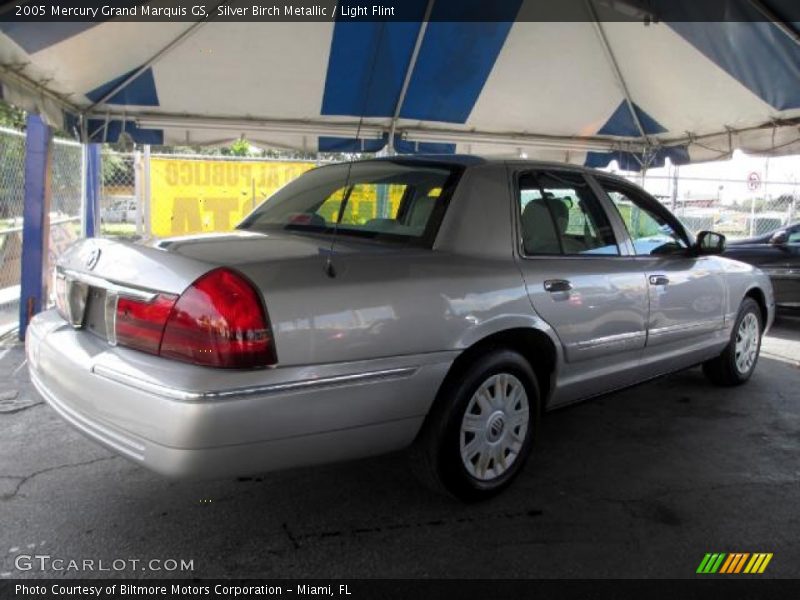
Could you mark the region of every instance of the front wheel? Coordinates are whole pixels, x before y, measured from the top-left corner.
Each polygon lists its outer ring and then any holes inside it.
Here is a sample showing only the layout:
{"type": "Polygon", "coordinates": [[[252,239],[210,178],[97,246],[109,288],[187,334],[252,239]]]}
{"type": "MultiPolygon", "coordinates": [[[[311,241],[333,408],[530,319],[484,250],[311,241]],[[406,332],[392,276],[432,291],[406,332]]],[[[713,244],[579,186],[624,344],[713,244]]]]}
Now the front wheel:
{"type": "Polygon", "coordinates": [[[497,349],[479,357],[444,386],[412,450],[412,466],[425,482],[464,501],[475,501],[490,497],[509,485],[525,463],[535,439],[539,421],[540,396],[536,378],[528,362],[516,352],[497,349]]]}
{"type": "Polygon", "coordinates": [[[739,385],[745,383],[751,376],[755,368],[760,350],[762,332],[761,313],[758,304],[751,298],[745,298],[740,307],[733,329],[730,341],[721,354],[717,357],[703,364],[704,373],[715,384],[727,386],[739,385]]]}

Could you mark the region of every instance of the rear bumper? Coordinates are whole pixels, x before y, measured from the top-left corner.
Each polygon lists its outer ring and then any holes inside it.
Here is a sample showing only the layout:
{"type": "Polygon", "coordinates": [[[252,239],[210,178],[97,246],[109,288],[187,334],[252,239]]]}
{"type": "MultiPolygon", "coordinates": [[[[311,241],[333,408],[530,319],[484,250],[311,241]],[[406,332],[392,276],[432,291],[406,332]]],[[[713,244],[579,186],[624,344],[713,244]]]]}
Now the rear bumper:
{"type": "Polygon", "coordinates": [[[254,371],[224,371],[192,366],[109,345],[87,333],[73,330],[52,310],[34,317],[27,331],[26,348],[31,380],[38,391],[60,416],[85,435],[116,452],[156,472],[173,477],[218,477],[250,474],[283,468],[344,460],[392,451],[408,445],[414,438],[453,359],[450,353],[254,371]]]}

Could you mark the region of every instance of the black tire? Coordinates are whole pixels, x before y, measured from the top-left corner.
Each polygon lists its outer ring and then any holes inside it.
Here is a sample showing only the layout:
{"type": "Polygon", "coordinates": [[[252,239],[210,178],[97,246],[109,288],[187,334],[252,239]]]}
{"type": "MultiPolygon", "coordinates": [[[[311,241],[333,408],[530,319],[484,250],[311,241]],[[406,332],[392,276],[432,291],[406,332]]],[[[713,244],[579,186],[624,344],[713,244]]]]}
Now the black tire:
{"type": "MultiPolygon", "coordinates": [[[[466,502],[484,500],[496,494],[509,485],[522,469],[538,436],[540,416],[540,394],[535,374],[526,360],[516,352],[504,349],[494,349],[476,358],[446,379],[410,453],[412,469],[423,482],[437,491],[442,491],[466,502]],[[475,394],[482,385],[503,374],[508,374],[506,388],[498,379],[494,379],[494,395],[487,401],[502,404],[496,395],[500,386],[513,391],[519,389],[518,382],[524,389],[528,406],[527,419],[524,418],[523,399],[506,414],[495,405],[490,410],[495,411],[487,420],[485,434],[482,438],[505,461],[513,455],[507,466],[502,465],[493,458],[488,461],[493,471],[504,469],[499,475],[486,474],[489,479],[481,478],[470,472],[462,459],[462,440],[481,435],[462,432],[462,422],[468,407],[477,408],[472,402],[475,394]],[[526,422],[523,441],[519,443],[518,436],[522,433],[521,422],[526,422]],[[506,444],[520,445],[517,451],[505,448],[506,444]],[[493,435],[501,436],[492,445],[488,439],[493,435]],[[519,408],[519,413],[510,414],[519,408]]],[[[482,414],[470,413],[476,418],[483,419],[485,410],[480,409],[482,414]]],[[[478,473],[480,466],[473,462],[472,469],[478,473]]],[[[477,460],[479,464],[485,455],[481,454],[477,460]]],[[[509,406],[517,401],[511,400],[509,406]]]]}
{"type": "Polygon", "coordinates": [[[740,385],[749,380],[756,366],[760,352],[761,340],[763,329],[762,315],[758,304],[751,298],[747,297],[743,300],[733,326],[730,340],[721,354],[717,357],[703,364],[703,372],[713,383],[723,386],[733,386],[740,385]],[[753,322],[753,317],[747,315],[753,315],[758,328],[755,343],[755,356],[746,368],[742,369],[742,364],[737,365],[736,345],[743,322],[747,319],[749,323],[753,322]]]}

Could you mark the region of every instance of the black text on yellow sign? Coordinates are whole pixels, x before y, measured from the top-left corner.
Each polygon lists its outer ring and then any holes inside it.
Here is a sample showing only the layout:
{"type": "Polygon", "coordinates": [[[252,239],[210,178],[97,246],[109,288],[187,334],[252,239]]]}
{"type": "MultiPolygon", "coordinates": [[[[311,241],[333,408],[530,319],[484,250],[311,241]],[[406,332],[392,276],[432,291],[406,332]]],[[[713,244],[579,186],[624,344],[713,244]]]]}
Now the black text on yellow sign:
{"type": "Polygon", "coordinates": [[[150,217],[152,234],[161,237],[213,231],[229,231],[251,211],[279,188],[315,166],[309,162],[273,162],[198,160],[160,157],[151,159],[151,204],[150,217]]]}

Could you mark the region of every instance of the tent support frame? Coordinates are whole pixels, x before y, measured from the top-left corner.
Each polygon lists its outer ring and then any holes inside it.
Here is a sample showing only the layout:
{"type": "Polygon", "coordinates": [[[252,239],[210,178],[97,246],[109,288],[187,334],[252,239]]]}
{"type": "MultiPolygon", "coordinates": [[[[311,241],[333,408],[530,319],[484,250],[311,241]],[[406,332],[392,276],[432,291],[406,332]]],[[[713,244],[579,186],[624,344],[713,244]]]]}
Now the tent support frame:
{"type": "Polygon", "coordinates": [[[435,0],[428,0],[425,13],[418,32],[413,50],[405,73],[403,83],[397,101],[393,115],[388,135],[387,150],[388,155],[395,155],[394,143],[396,132],[396,128],[415,67],[426,31],[435,0]]]}
{"type": "MultiPolygon", "coordinates": [[[[326,122],[318,120],[296,120],[195,116],[159,113],[146,113],[138,115],[127,115],[127,119],[134,120],[141,128],[172,129],[193,129],[213,131],[245,131],[254,133],[250,138],[256,140],[259,133],[273,133],[323,135],[354,137],[358,126],[357,122],[326,122]]],[[[439,142],[443,140],[466,143],[491,143],[505,145],[532,147],[545,147],[562,149],[608,151],[617,150],[641,152],[644,146],[638,138],[617,138],[598,136],[557,136],[510,132],[479,131],[448,128],[429,128],[416,126],[402,127],[398,125],[396,135],[402,132],[403,137],[418,142],[430,141],[439,142]]],[[[360,138],[379,139],[387,132],[385,123],[367,121],[361,125],[360,138]]],[[[110,118],[121,116],[111,113],[110,118]]],[[[103,119],[107,115],[97,115],[103,119]]]]}
{"type": "Polygon", "coordinates": [[[651,146],[651,142],[644,129],[635,108],[633,100],[625,79],[612,48],[603,28],[592,0],[586,0],[586,4],[592,17],[593,24],[618,82],[624,94],[627,107],[644,143],[647,147],[651,146]]]}
{"type": "Polygon", "coordinates": [[[783,19],[761,0],[749,0],[750,4],[764,16],[769,21],[770,21],[790,39],[796,44],[800,46],[800,32],[792,25],[783,19]]]}
{"type": "Polygon", "coordinates": [[[78,106],[69,100],[67,96],[58,93],[46,87],[45,83],[35,81],[35,80],[21,72],[25,65],[21,65],[20,68],[5,64],[0,64],[0,79],[7,81],[13,86],[17,86],[32,93],[34,96],[40,96],[53,102],[63,110],[78,114],[81,110],[78,106]]]}
{"type": "Polygon", "coordinates": [[[83,111],[84,115],[90,112],[97,107],[104,104],[129,85],[149,68],[193,34],[201,27],[207,23],[207,18],[194,23],[182,32],[126,78],[83,111]]]}

